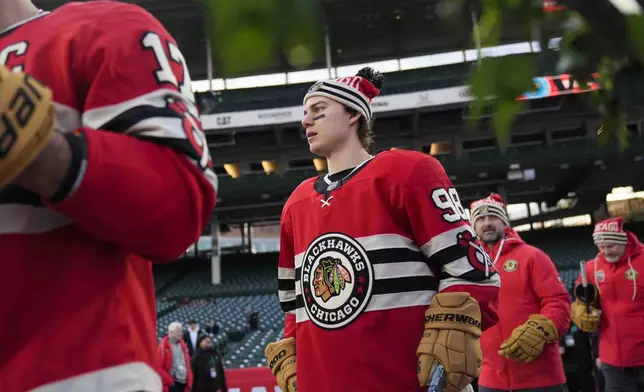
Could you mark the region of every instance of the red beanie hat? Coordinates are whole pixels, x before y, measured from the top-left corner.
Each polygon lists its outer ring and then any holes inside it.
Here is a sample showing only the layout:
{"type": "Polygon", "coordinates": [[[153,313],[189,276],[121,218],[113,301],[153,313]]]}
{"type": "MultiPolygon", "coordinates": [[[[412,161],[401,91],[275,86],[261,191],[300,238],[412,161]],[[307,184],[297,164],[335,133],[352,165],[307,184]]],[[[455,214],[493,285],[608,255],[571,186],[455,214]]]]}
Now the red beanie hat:
{"type": "Polygon", "coordinates": [[[509,218],[507,214],[505,205],[501,196],[496,193],[492,193],[487,197],[473,202],[470,206],[470,220],[473,225],[477,219],[486,216],[494,216],[500,219],[509,227],[509,218]]]}
{"type": "Polygon", "coordinates": [[[357,111],[370,122],[372,118],[372,112],[371,103],[374,98],[379,95],[381,89],[384,81],[383,75],[369,67],[364,67],[354,76],[344,77],[333,80],[319,81],[312,85],[303,99],[304,105],[308,99],[314,96],[323,96],[339,102],[357,111]]]}
{"type": "Polygon", "coordinates": [[[620,216],[616,218],[606,219],[596,224],[593,233],[593,240],[595,244],[607,243],[626,245],[628,241],[628,237],[623,227],[623,220],[620,216]]]}

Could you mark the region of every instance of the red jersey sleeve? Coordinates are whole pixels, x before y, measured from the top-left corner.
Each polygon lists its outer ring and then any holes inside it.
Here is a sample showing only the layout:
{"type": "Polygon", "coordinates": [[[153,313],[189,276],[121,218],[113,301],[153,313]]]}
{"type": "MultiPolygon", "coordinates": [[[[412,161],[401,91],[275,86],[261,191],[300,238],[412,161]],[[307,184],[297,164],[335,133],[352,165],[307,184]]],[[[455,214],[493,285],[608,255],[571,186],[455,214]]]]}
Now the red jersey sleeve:
{"type": "Polygon", "coordinates": [[[569,295],[564,286],[561,280],[553,262],[543,251],[536,249],[536,253],[530,264],[531,269],[530,274],[532,285],[536,294],[540,301],[541,309],[540,314],[546,317],[553,322],[561,337],[569,330],[571,320],[569,295]]]}
{"type": "Polygon", "coordinates": [[[70,32],[73,55],[68,64],[82,108],[82,124],[78,138],[68,138],[73,154],[71,169],[76,171],[66,190],[49,202],[49,206],[72,218],[84,230],[106,241],[153,260],[171,260],[182,254],[201,233],[212,212],[216,198],[216,180],[191,89],[190,79],[184,59],[174,40],[157,20],[137,5],[113,2],[96,2],[86,13],[82,31],[70,32]]]}
{"type": "Polygon", "coordinates": [[[497,322],[496,301],[500,283],[499,276],[486,253],[481,247],[465,213],[456,190],[447,176],[441,164],[429,155],[416,164],[406,186],[405,205],[414,239],[421,247],[431,266],[437,270],[440,281],[439,292],[469,292],[479,303],[482,314],[482,329],[488,328],[497,322]]]}
{"type": "Polygon", "coordinates": [[[286,314],[284,333],[284,337],[295,337],[295,323],[296,325],[295,311],[297,307],[296,298],[296,274],[292,227],[287,203],[284,209],[280,223],[280,245],[278,271],[278,294],[281,307],[286,314]]]}

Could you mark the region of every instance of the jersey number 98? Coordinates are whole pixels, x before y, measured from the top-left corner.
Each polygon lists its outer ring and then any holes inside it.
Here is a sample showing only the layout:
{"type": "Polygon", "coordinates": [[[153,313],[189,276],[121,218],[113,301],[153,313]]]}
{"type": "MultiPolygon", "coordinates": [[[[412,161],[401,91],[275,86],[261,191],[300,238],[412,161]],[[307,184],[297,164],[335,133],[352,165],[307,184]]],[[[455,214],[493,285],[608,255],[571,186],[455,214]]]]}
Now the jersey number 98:
{"type": "Polygon", "coordinates": [[[442,219],[450,223],[455,223],[459,221],[468,221],[468,218],[463,207],[462,206],[457,192],[455,188],[451,187],[447,189],[443,188],[438,188],[433,190],[431,196],[436,207],[445,212],[441,215],[442,219]]]}

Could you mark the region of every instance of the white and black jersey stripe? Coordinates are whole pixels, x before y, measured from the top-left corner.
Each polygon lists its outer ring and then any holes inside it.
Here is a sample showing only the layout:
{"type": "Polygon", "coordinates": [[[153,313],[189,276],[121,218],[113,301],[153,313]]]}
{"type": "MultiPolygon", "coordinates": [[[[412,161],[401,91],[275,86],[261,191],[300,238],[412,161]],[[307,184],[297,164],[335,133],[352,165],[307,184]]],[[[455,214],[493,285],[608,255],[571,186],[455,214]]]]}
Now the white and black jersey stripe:
{"type": "MultiPolygon", "coordinates": [[[[429,266],[425,257],[418,247],[409,239],[399,235],[378,235],[356,239],[365,249],[374,272],[374,279],[371,299],[365,311],[371,311],[400,308],[412,306],[427,306],[438,289],[439,282],[429,266]]],[[[279,296],[282,309],[286,312],[296,314],[298,323],[308,319],[303,307],[303,297],[300,291],[300,285],[302,260],[304,252],[295,256],[295,268],[279,268],[279,296]]]]}
{"type": "MultiPolygon", "coordinates": [[[[408,238],[397,235],[378,235],[356,239],[366,250],[374,271],[374,281],[371,301],[365,311],[390,309],[429,304],[433,295],[451,286],[457,285],[500,286],[500,278],[494,269],[476,268],[470,259],[471,245],[463,246],[457,240],[459,233],[473,230],[468,226],[461,226],[436,236],[426,244],[419,248],[408,238]],[[440,271],[437,277],[432,270],[440,271]]],[[[279,297],[282,308],[285,312],[297,315],[297,321],[307,320],[300,285],[303,252],[295,256],[295,268],[279,268],[279,297]]]]}

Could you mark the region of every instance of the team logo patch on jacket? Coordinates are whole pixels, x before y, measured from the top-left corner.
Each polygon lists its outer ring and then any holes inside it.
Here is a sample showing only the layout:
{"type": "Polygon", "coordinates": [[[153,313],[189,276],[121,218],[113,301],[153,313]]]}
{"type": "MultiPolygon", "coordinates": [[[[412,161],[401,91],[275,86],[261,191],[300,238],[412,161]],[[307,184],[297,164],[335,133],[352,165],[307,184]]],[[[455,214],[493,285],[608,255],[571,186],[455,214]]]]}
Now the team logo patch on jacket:
{"type": "Polygon", "coordinates": [[[303,257],[302,266],[301,292],[304,298],[304,307],[311,321],[320,328],[329,329],[336,329],[344,327],[356,319],[366,307],[370,299],[373,285],[373,270],[365,250],[356,240],[344,234],[338,233],[327,233],[315,239],[309,246],[303,257]]]}
{"type": "Polygon", "coordinates": [[[513,272],[517,269],[518,265],[518,262],[515,260],[511,259],[504,262],[503,267],[504,271],[509,272],[513,272]]]}
{"type": "Polygon", "coordinates": [[[625,278],[628,280],[634,280],[638,278],[638,273],[635,269],[631,268],[629,268],[625,273],[625,278]]]}
{"type": "Polygon", "coordinates": [[[604,270],[597,270],[597,271],[595,274],[595,278],[597,283],[601,283],[604,282],[605,278],[605,274],[604,270]]]}

